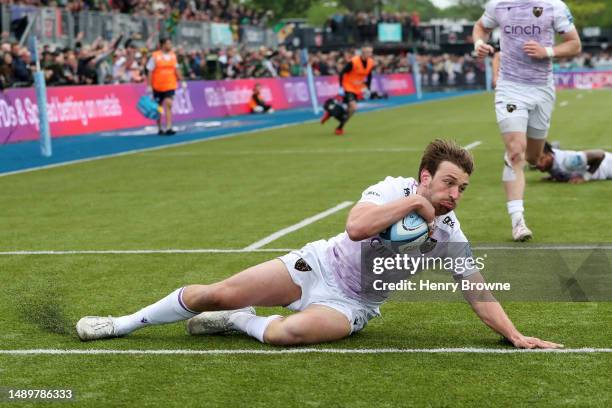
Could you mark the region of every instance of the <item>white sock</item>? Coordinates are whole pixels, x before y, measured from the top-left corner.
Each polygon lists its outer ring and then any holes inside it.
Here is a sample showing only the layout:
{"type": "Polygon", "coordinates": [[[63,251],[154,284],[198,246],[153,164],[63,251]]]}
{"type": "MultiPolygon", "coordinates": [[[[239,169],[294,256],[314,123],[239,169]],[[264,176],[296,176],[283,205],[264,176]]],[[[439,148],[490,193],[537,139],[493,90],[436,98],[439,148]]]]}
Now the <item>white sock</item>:
{"type": "Polygon", "coordinates": [[[189,310],[183,303],[182,296],[184,288],[179,288],[164,298],[155,303],[144,308],[133,314],[120,317],[114,319],[115,328],[118,335],[125,335],[143,327],[150,325],[166,324],[188,319],[198,314],[198,312],[189,310]]]}
{"type": "Polygon", "coordinates": [[[274,315],[266,317],[260,317],[250,313],[244,312],[239,312],[234,314],[230,318],[230,323],[233,329],[241,331],[255,338],[264,344],[264,333],[271,321],[283,317],[279,315],[274,315]]]}
{"type": "Polygon", "coordinates": [[[510,214],[512,222],[512,226],[514,227],[518,224],[523,220],[524,214],[523,200],[513,200],[507,202],[507,207],[509,215],[510,214]]]}

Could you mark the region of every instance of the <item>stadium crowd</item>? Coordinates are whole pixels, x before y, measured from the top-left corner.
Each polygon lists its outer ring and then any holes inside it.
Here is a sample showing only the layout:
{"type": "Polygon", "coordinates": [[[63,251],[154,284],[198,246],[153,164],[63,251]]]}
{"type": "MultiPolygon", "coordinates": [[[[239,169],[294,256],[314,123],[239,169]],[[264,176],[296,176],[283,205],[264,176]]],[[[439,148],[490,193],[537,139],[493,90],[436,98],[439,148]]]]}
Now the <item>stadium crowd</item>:
{"type": "Polygon", "coordinates": [[[242,25],[243,24],[265,26],[273,16],[272,11],[258,11],[232,0],[106,0],[18,0],[14,1],[2,2],[17,5],[63,7],[73,12],[88,11],[115,12],[127,13],[140,16],[153,16],[161,18],[169,18],[208,22],[224,22],[242,25]]]}
{"type": "MultiPolygon", "coordinates": [[[[129,41],[123,43],[99,40],[89,45],[78,43],[74,49],[54,49],[49,46],[44,46],[41,53],[41,65],[49,86],[131,83],[141,83],[146,81],[146,66],[151,50],[137,47],[129,41]]],[[[183,77],[189,80],[206,79],[210,80],[250,78],[303,76],[304,70],[298,52],[280,46],[276,51],[263,47],[254,50],[232,47],[225,49],[193,51],[188,52],[180,47],[176,48],[177,58],[183,77]]],[[[449,85],[472,85],[484,71],[484,64],[469,55],[443,55],[419,55],[417,59],[424,84],[428,86],[449,85]]],[[[34,68],[33,58],[28,48],[15,43],[3,42],[0,46],[0,88],[31,86],[33,80],[32,75],[34,68]]],[[[313,52],[309,57],[315,75],[337,75],[353,54],[351,49],[343,51],[313,52]]],[[[556,66],[560,69],[593,68],[612,68],[612,54],[607,51],[596,54],[584,53],[569,61],[557,61],[556,66]]],[[[376,73],[394,73],[411,72],[411,67],[405,54],[389,54],[385,55],[375,55],[376,73]]]]}
{"type": "MultiPolygon", "coordinates": [[[[48,46],[44,46],[41,53],[41,67],[44,71],[48,86],[124,83],[140,83],[146,80],[145,66],[152,50],[138,48],[129,41],[122,44],[112,41],[99,40],[89,45],[77,43],[76,49],[54,49],[48,46]]],[[[189,80],[206,79],[228,79],[301,76],[305,73],[298,52],[281,47],[273,51],[264,47],[253,50],[232,47],[225,49],[193,51],[187,52],[181,47],[176,48],[177,59],[184,78],[189,80]]],[[[0,87],[5,88],[31,85],[34,65],[31,53],[27,48],[16,43],[3,42],[0,46],[1,59],[0,66],[0,87]]],[[[315,52],[310,54],[310,59],[315,75],[337,75],[353,53],[352,49],[347,51],[315,52]]],[[[376,55],[377,73],[408,72],[409,66],[406,57],[402,55],[376,55]]]]}

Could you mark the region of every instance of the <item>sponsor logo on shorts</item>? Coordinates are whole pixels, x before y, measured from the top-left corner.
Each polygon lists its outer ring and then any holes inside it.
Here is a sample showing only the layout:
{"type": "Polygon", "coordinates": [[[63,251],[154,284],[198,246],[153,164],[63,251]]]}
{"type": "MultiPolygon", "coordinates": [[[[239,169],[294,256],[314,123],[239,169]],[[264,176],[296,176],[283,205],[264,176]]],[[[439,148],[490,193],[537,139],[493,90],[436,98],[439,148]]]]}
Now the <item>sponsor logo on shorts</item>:
{"type": "Polygon", "coordinates": [[[533,14],[537,17],[539,18],[543,13],[543,7],[533,7],[533,14]]]}
{"type": "Polygon", "coordinates": [[[411,193],[411,189],[409,188],[404,188],[404,192],[405,196],[409,196],[411,193]]]}
{"type": "Polygon", "coordinates": [[[312,268],[307,263],[304,259],[300,258],[300,259],[296,261],[294,268],[299,271],[305,272],[312,271],[312,268]]]}
{"type": "Polygon", "coordinates": [[[518,107],[514,104],[507,104],[506,108],[509,113],[510,113],[514,112],[517,108],[518,107]]]}

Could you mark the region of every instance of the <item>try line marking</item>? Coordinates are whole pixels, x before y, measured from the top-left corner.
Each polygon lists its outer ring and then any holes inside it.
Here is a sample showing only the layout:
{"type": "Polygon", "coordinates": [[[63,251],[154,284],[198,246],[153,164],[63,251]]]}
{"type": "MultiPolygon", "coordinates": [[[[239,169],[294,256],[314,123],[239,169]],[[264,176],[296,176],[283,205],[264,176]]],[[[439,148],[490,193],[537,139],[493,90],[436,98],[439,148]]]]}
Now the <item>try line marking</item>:
{"type": "MultiPolygon", "coordinates": [[[[297,250],[296,248],[270,248],[246,249],[198,248],[200,249],[163,249],[107,250],[52,250],[22,251],[18,250],[12,251],[0,251],[0,256],[35,255],[85,255],[90,254],[97,255],[144,254],[194,254],[217,253],[285,253],[297,250]]],[[[472,250],[559,250],[593,250],[597,249],[608,250],[612,250],[612,245],[598,245],[556,245],[534,246],[473,246],[472,250]]]]}
{"type": "Polygon", "coordinates": [[[281,237],[304,227],[352,205],[353,201],[345,201],[329,209],[315,215],[307,218],[295,224],[280,230],[244,248],[245,251],[256,250],[281,237]]]}
{"type": "Polygon", "coordinates": [[[559,354],[606,353],[612,353],[612,348],[537,349],[522,349],[506,348],[502,349],[484,348],[434,348],[426,349],[412,348],[408,349],[398,348],[364,349],[350,349],[328,348],[324,349],[312,348],[294,348],[292,349],[264,350],[252,349],[228,349],[206,350],[174,349],[161,349],[157,350],[137,349],[120,350],[116,349],[34,349],[8,350],[0,350],[0,355],[148,355],[237,355],[251,354],[255,355],[296,354],[310,354],[314,353],[321,354],[444,354],[463,353],[486,354],[517,354],[536,353],[559,354]]]}

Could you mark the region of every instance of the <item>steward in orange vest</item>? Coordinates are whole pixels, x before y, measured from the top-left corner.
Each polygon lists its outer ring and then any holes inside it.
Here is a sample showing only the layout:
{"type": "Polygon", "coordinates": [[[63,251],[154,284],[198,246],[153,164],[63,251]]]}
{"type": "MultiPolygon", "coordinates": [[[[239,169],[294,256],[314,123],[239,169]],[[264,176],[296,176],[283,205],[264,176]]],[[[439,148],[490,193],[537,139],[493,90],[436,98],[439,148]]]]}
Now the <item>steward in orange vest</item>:
{"type": "MultiPolygon", "coordinates": [[[[346,110],[346,114],[338,115],[333,114],[327,107],[321,120],[322,125],[332,116],[337,118],[340,122],[335,131],[335,135],[344,135],[343,128],[355,111],[357,107],[357,100],[363,99],[364,88],[369,90],[371,83],[373,70],[375,64],[372,55],[372,47],[368,46],[362,47],[361,55],[354,56],[345,66],[339,74],[339,85],[340,83],[339,95],[342,99],[343,103],[341,107],[346,110]]],[[[327,100],[325,106],[338,108],[338,101],[327,100]]]]}
{"type": "MultiPolygon", "coordinates": [[[[148,73],[148,79],[149,91],[152,91],[153,97],[165,112],[166,122],[166,130],[163,129],[161,123],[161,115],[157,122],[159,135],[173,135],[177,132],[172,128],[172,104],[178,82],[182,80],[176,55],[172,50],[172,43],[170,39],[165,38],[160,40],[160,49],[153,52],[146,66],[148,73]]],[[[183,81],[183,89],[186,85],[183,81]]]]}

